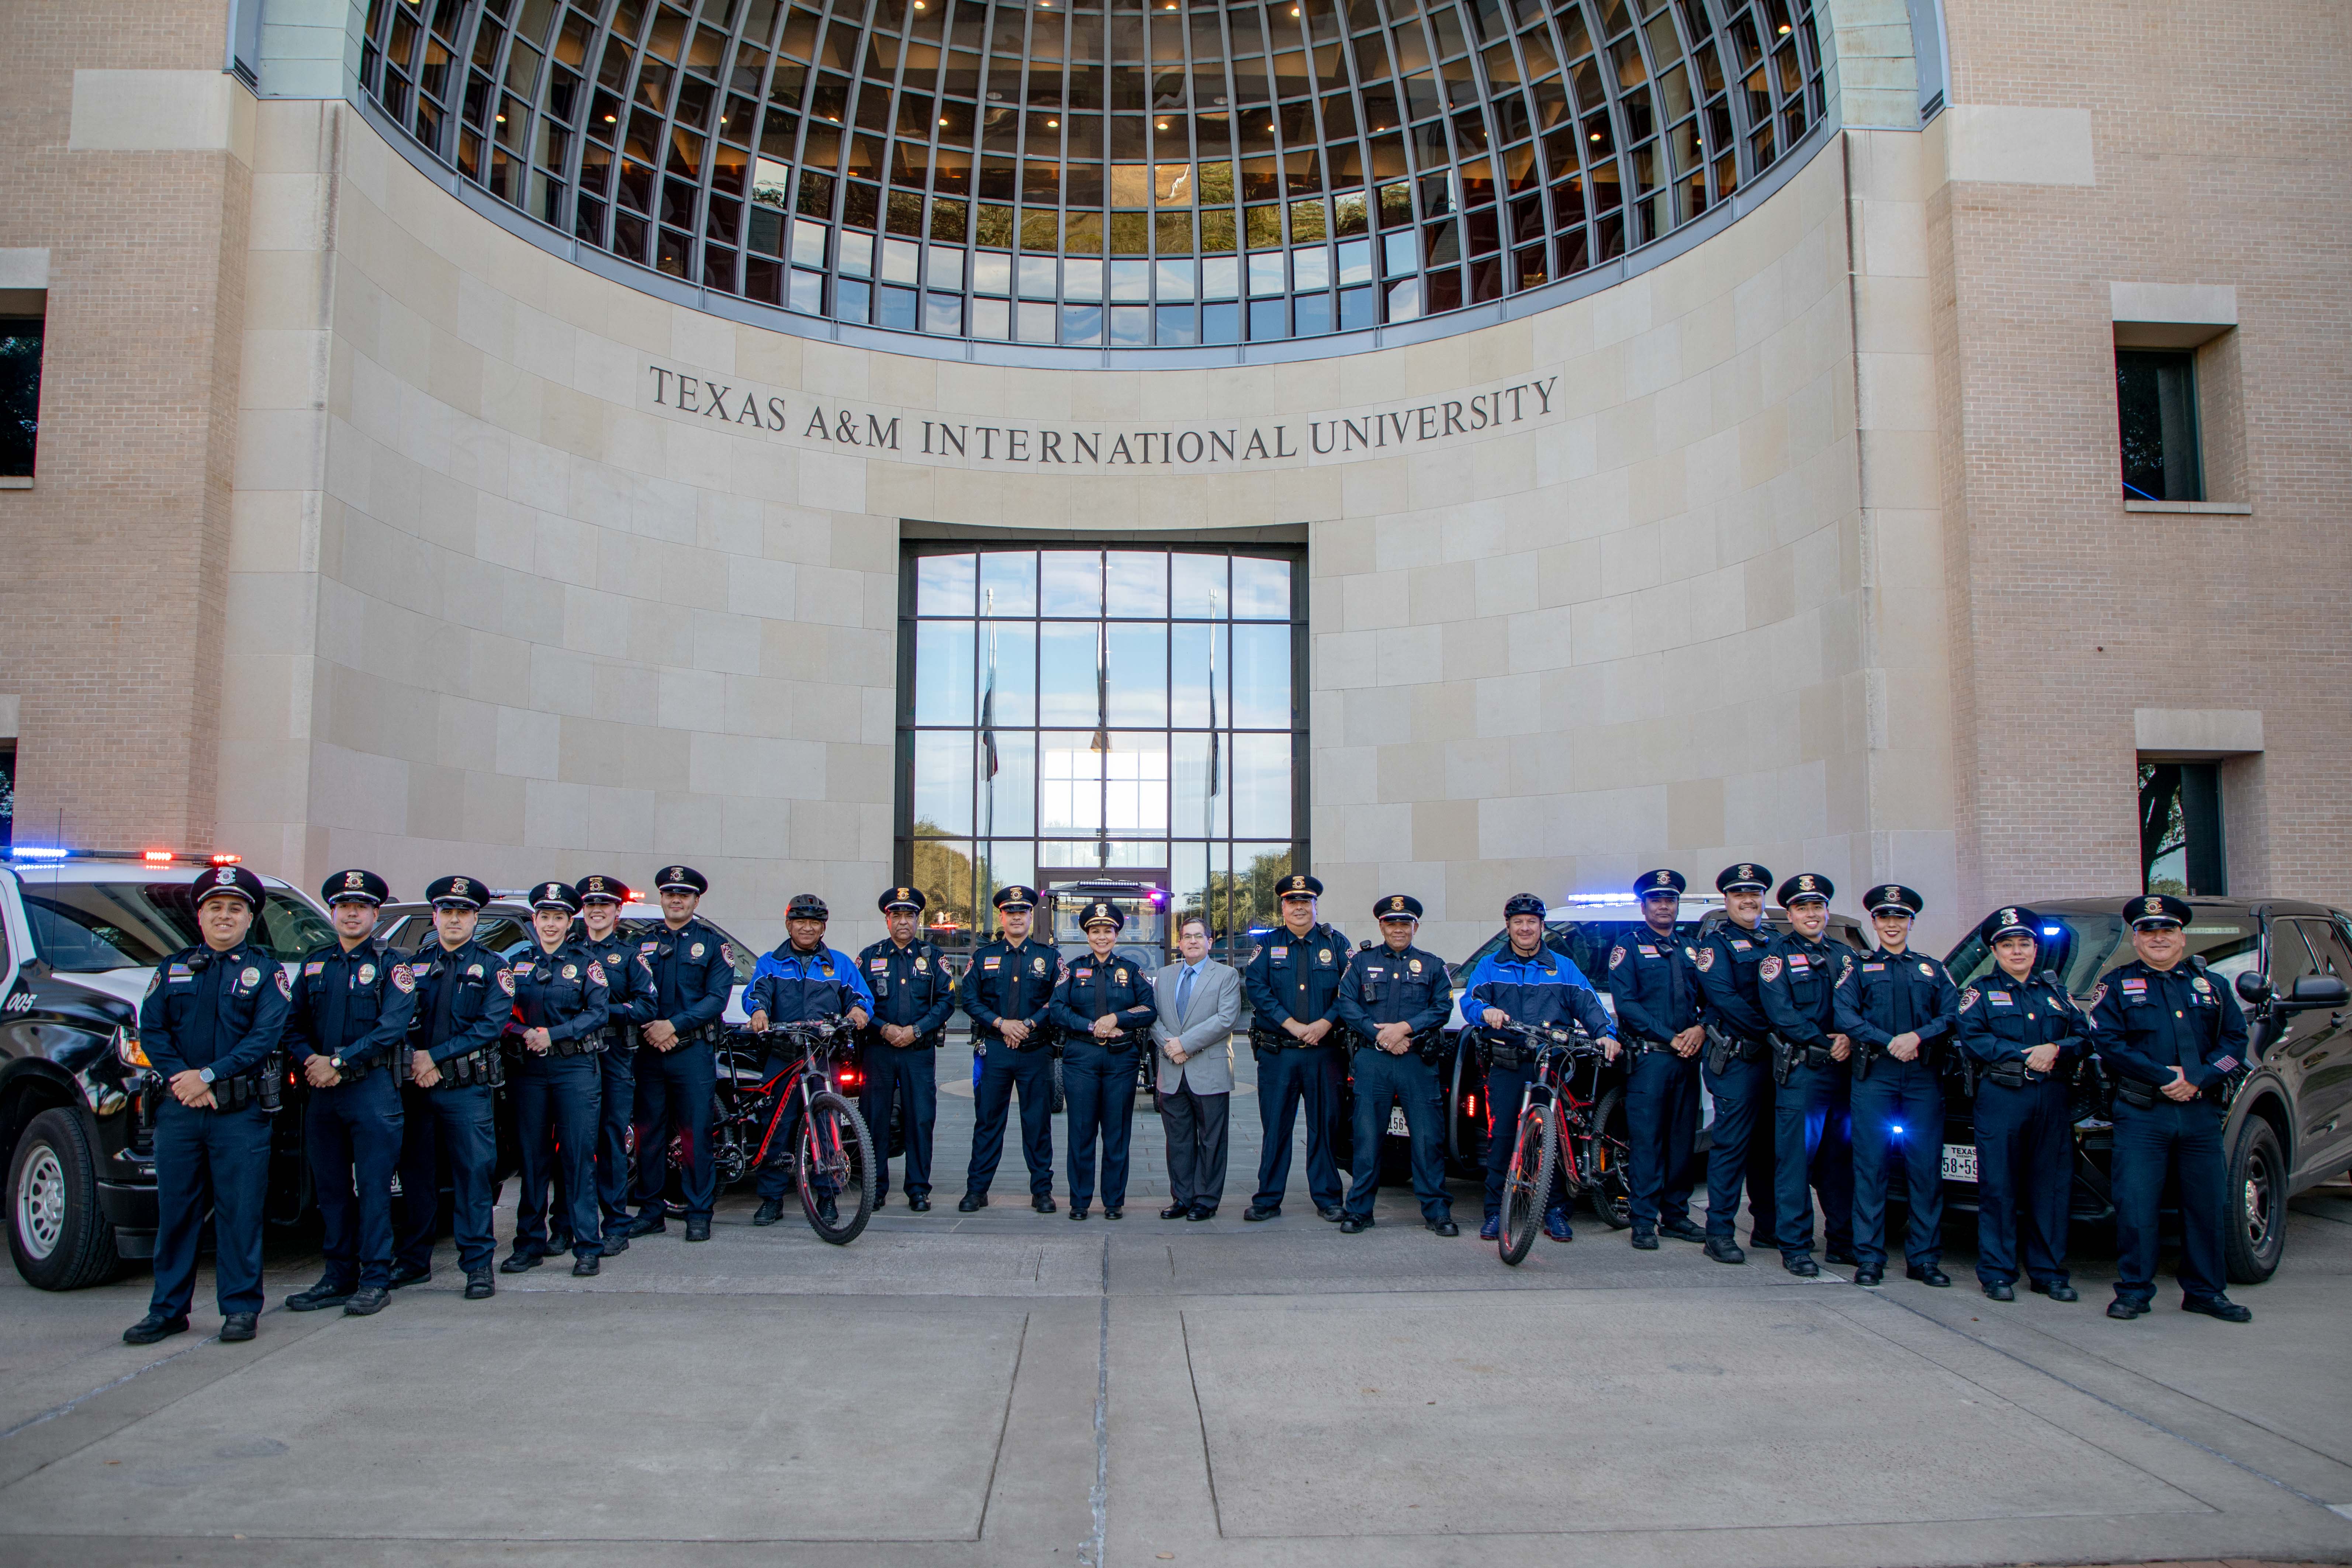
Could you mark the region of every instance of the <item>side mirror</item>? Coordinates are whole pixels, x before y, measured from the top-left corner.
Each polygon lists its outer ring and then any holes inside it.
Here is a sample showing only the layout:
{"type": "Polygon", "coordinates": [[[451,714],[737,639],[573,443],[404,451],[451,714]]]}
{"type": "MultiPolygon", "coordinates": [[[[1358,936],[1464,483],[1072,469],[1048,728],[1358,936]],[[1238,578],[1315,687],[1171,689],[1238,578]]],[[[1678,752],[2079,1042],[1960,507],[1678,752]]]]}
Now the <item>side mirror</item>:
{"type": "Polygon", "coordinates": [[[2341,978],[2332,975],[2306,974],[2294,982],[2286,1005],[2297,1010],[2332,1008],[2341,1008],[2347,1004],[2347,987],[2341,978]]]}
{"type": "Polygon", "coordinates": [[[2234,984],[2237,994],[2243,1002],[2259,1006],[2269,1001],[2273,994],[2272,987],[2266,977],[2259,973],[2249,971],[2239,973],[2234,984]]]}

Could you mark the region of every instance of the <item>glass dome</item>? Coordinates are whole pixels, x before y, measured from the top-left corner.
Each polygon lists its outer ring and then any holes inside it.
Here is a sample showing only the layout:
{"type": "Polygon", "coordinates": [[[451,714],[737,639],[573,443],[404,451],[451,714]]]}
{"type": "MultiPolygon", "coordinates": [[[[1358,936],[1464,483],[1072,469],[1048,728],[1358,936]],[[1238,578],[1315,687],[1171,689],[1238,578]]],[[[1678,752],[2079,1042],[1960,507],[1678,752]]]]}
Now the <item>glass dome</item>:
{"type": "Polygon", "coordinates": [[[1822,68],[1811,0],[370,0],[362,89],[426,151],[493,195],[586,244],[705,289],[814,316],[946,337],[1091,347],[1222,344],[1316,336],[1433,316],[1569,278],[1669,234],[1763,173],[1823,115],[1822,68]]]}

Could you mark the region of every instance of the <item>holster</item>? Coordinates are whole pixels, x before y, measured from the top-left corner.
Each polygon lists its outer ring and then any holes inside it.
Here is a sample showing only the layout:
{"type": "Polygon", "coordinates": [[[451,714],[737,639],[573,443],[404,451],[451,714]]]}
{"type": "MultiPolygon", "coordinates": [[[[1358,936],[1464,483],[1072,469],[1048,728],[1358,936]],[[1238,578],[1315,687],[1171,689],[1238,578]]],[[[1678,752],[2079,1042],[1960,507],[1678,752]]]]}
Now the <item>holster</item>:
{"type": "Polygon", "coordinates": [[[2116,1100],[2140,1110],[2153,1110],[2163,1097],[2156,1087],[2136,1079],[2116,1074],[2114,1086],[2116,1100]]]}
{"type": "MultiPolygon", "coordinates": [[[[2021,1061],[2011,1058],[1990,1064],[1983,1069],[1983,1079],[2007,1089],[2019,1089],[2042,1080],[2044,1075],[2034,1073],[2021,1061]]],[[[2152,1098],[2155,1091],[2148,1090],[2152,1098]]]]}
{"type": "Polygon", "coordinates": [[[1777,1086],[1785,1087],[1790,1080],[1799,1053],[1798,1047],[1776,1033],[1770,1038],[1770,1047],[1772,1058],[1772,1077],[1777,1086]]]}
{"type": "Polygon", "coordinates": [[[1481,1036],[1482,1048],[1490,1066],[1507,1070],[1520,1070],[1532,1059],[1529,1052],[1515,1038],[1498,1038],[1488,1033],[1481,1036]]]}
{"type": "Polygon", "coordinates": [[[258,1104],[266,1114],[276,1114],[282,1106],[283,1057],[273,1052],[257,1068],[232,1077],[218,1079],[211,1085],[217,1110],[235,1112],[258,1104]]]}
{"type": "MultiPolygon", "coordinates": [[[[495,1043],[438,1064],[441,1079],[436,1088],[502,1087],[506,1080],[503,1054],[495,1043]]],[[[413,1081],[413,1074],[404,1074],[404,1081],[413,1081]]]]}
{"type": "Polygon", "coordinates": [[[1264,1029],[1253,1026],[1249,1037],[1251,1048],[1254,1059],[1293,1047],[1295,1043],[1286,1031],[1264,1029]]]}
{"type": "Polygon", "coordinates": [[[569,1039],[551,1042],[547,1056],[552,1059],[600,1053],[604,1047],[604,1031],[600,1031],[585,1036],[576,1036],[569,1039]]]}
{"type": "Polygon", "coordinates": [[[1853,1074],[1856,1081],[1865,1080],[1872,1071],[1874,1062],[1885,1055],[1885,1047],[1870,1045],[1858,1040],[1854,1042],[1852,1058],[1853,1074]]]}

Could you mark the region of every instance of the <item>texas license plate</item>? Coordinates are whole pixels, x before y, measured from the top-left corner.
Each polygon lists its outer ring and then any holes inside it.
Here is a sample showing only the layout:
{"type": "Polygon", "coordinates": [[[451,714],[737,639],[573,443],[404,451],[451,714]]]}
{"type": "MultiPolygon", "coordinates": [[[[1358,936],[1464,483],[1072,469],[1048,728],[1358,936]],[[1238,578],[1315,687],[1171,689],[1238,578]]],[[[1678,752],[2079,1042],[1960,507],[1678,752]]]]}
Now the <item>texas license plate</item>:
{"type": "Polygon", "coordinates": [[[1979,1181],[1978,1151],[1973,1144],[1948,1144],[1943,1145],[1942,1163],[1942,1174],[1945,1179],[1975,1183],[1979,1181]]]}
{"type": "Polygon", "coordinates": [[[1388,1135],[1397,1137],[1409,1137],[1409,1125],[1402,1107],[1391,1105],[1387,1130],[1388,1135]]]}

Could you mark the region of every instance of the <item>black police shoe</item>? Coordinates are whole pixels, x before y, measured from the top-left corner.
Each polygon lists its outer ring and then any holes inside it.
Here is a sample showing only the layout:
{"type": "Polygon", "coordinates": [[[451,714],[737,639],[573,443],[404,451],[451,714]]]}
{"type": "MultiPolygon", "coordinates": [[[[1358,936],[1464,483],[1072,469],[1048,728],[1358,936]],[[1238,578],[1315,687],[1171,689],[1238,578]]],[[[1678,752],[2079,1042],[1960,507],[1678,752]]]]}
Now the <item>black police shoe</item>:
{"type": "Polygon", "coordinates": [[[579,1278],[593,1278],[600,1273],[600,1258],[598,1254],[591,1252],[575,1258],[572,1272],[573,1276],[579,1278]]]}
{"type": "Polygon", "coordinates": [[[1704,1256],[1712,1260],[1727,1265],[1744,1265],[1747,1260],[1746,1252],[1730,1237],[1709,1237],[1705,1245],[1704,1256]]]}
{"type": "Polygon", "coordinates": [[[253,1341],[257,1335],[257,1314],[252,1312],[232,1312],[225,1316],[218,1336],[222,1342],[244,1342],[253,1341]]]}
{"type": "Polygon", "coordinates": [[[1058,1206],[1055,1199],[1048,1195],[1033,1196],[1032,1205],[1033,1210],[1039,1214],[1050,1214],[1057,1212],[1058,1206]]]}
{"type": "Polygon", "coordinates": [[[2074,1302],[2079,1300],[2079,1294],[2069,1283],[2063,1281],[2045,1283],[2036,1281],[2030,1286],[2034,1293],[2045,1296],[2053,1301],[2063,1303],[2074,1302]]]}
{"type": "Polygon", "coordinates": [[[307,1312],[343,1305],[351,1300],[356,1289],[356,1285],[339,1284],[325,1278],[309,1289],[288,1298],[284,1304],[289,1311],[307,1312]]]}
{"type": "Polygon", "coordinates": [[[685,1241],[688,1243],[706,1243],[710,1239],[711,1221],[709,1216],[695,1216],[687,1218],[686,1225],[685,1241]]]}
{"type": "Polygon", "coordinates": [[[1244,1213],[1244,1219],[1248,1222],[1264,1222],[1279,1216],[1280,1213],[1279,1207],[1269,1207],[1254,1204],[1244,1213]]]}
{"type": "Polygon", "coordinates": [[[1327,1206],[1318,1205],[1317,1211],[1319,1219],[1328,1223],[1339,1223],[1345,1216],[1345,1209],[1338,1205],[1327,1206]]]}
{"type": "Polygon", "coordinates": [[[1826,1249],[1824,1256],[1827,1262],[1834,1265],[1855,1266],[1859,1265],[1859,1257],[1850,1248],[1832,1248],[1826,1249]]]}
{"type": "Polygon", "coordinates": [[[431,1267],[406,1262],[395,1262],[391,1268],[388,1279],[389,1288],[395,1289],[413,1284],[428,1281],[431,1278],[431,1267]]]}
{"type": "Polygon", "coordinates": [[[988,1194],[984,1193],[967,1193],[958,1203],[958,1212],[969,1214],[988,1206],[989,1201],[988,1194]]]}
{"type": "Polygon", "coordinates": [[[667,1221],[665,1213],[657,1210],[640,1214],[628,1223],[624,1234],[630,1237],[667,1233],[667,1221]]]}
{"type": "Polygon", "coordinates": [[[469,1300],[486,1300],[495,1295],[496,1289],[494,1276],[488,1268],[470,1271],[463,1293],[464,1299],[469,1300]]]}
{"type": "Polygon", "coordinates": [[[1191,1214],[1192,1205],[1185,1203],[1174,1203],[1160,1211],[1158,1216],[1163,1220],[1186,1219],[1191,1214]]]}
{"type": "Polygon", "coordinates": [[[907,1198],[908,1205],[911,1212],[919,1213],[929,1212],[932,1206],[928,1193],[909,1193],[907,1198]]]}
{"type": "Polygon", "coordinates": [[[2147,1303],[2117,1299],[2110,1302],[2106,1310],[2106,1316],[2118,1321],[2131,1321],[2147,1314],[2150,1309],[2147,1303]]]}
{"type": "Polygon", "coordinates": [[[1820,1265],[1808,1254],[1797,1254],[1783,1259],[1784,1269],[1793,1275],[1801,1278],[1815,1278],[1821,1273],[1820,1265]]]}
{"type": "Polygon", "coordinates": [[[1950,1277],[1937,1266],[1932,1264],[1906,1266],[1906,1275],[1908,1279],[1920,1282],[1932,1288],[1948,1288],[1951,1283],[1950,1277]]]}
{"type": "Polygon", "coordinates": [[[1659,1250],[1659,1244],[1656,1233],[1649,1228],[1636,1227],[1631,1233],[1631,1245],[1633,1249],[1650,1251],[1659,1250]]]}
{"type": "Polygon", "coordinates": [[[537,1250],[525,1250],[519,1247],[499,1265],[499,1272],[517,1274],[540,1267],[544,1260],[544,1256],[537,1250]]]}
{"type": "Polygon", "coordinates": [[[575,1245],[572,1232],[566,1227],[552,1231],[548,1241],[542,1245],[542,1255],[550,1257],[562,1256],[571,1252],[575,1245]]]}
{"type": "Polygon", "coordinates": [[[1123,1207],[1108,1205],[1103,1210],[1104,1217],[1107,1221],[1118,1221],[1123,1219],[1123,1207]]]}
{"type": "Polygon", "coordinates": [[[369,1288],[363,1287],[353,1293],[343,1308],[344,1315],[362,1317],[372,1315],[383,1310],[391,1298],[388,1289],[381,1287],[369,1288]]]}
{"type": "Polygon", "coordinates": [[[152,1310],[121,1335],[123,1342],[135,1345],[146,1345],[155,1343],[169,1336],[186,1331],[190,1326],[186,1315],[167,1316],[158,1311],[152,1310]]]}
{"type": "Polygon", "coordinates": [[[1186,1215],[1187,1221],[1196,1222],[1206,1221],[1213,1218],[1217,1211],[1216,1206],[1212,1205],[1195,1204],[1186,1215]]]}
{"type": "Polygon", "coordinates": [[[1449,1216],[1433,1219],[1425,1219],[1424,1227],[1440,1237],[1448,1238],[1458,1237],[1461,1233],[1459,1225],[1449,1216]]]}
{"type": "Polygon", "coordinates": [[[1706,1234],[1703,1226],[1685,1217],[1681,1219],[1664,1222],[1656,1228],[1662,1236],[1694,1244],[1703,1244],[1706,1239],[1706,1234]]]}
{"type": "Polygon", "coordinates": [[[602,1256],[612,1257],[629,1249],[629,1238],[625,1235],[608,1232],[604,1237],[600,1244],[602,1256]]]}
{"type": "Polygon", "coordinates": [[[1069,1211],[1069,1218],[1074,1222],[1082,1222],[1088,1217],[1088,1210],[1086,1205],[1074,1204],[1069,1211]]]}
{"type": "Polygon", "coordinates": [[[1371,1227],[1372,1222],[1367,1218],[1362,1218],[1350,1215],[1345,1215],[1339,1223],[1339,1229],[1341,1234],[1349,1235],[1359,1234],[1371,1227]]]}
{"type": "Polygon", "coordinates": [[[1867,1265],[1858,1267],[1852,1282],[1858,1287],[1867,1288],[1879,1287],[1883,1282],[1883,1270],[1879,1266],[1867,1265]]]}
{"type": "Polygon", "coordinates": [[[2015,1299],[2014,1286],[2005,1282],[1992,1282],[1982,1285],[1982,1293],[1988,1299],[1997,1302],[2012,1302],[2015,1299]]]}
{"type": "Polygon", "coordinates": [[[753,1226],[762,1227],[773,1225],[781,1219],[783,1210],[781,1198],[769,1198],[762,1200],[756,1210],[751,1222],[753,1226]]]}
{"type": "Polygon", "coordinates": [[[2183,1310],[2205,1315],[2225,1322],[2242,1323],[2251,1321],[2252,1315],[2250,1309],[2229,1300],[2224,1295],[2195,1300],[2184,1299],[2181,1305],[2183,1310]]]}

